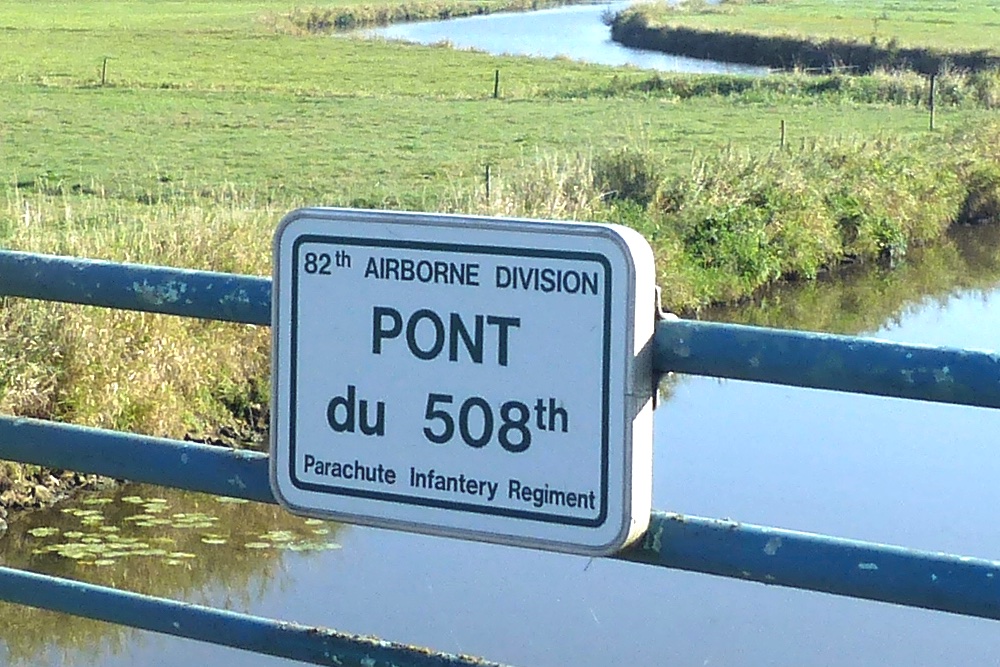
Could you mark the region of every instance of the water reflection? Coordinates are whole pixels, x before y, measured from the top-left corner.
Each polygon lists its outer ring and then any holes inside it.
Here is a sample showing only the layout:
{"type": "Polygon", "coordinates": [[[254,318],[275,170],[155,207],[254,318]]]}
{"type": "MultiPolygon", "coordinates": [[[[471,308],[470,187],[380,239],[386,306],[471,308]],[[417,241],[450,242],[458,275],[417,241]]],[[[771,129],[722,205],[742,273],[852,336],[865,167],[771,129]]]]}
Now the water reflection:
{"type": "Polygon", "coordinates": [[[709,309],[702,315],[704,319],[772,327],[802,329],[847,334],[872,333],[881,329],[897,331],[906,319],[905,335],[933,344],[947,344],[951,331],[959,330],[971,337],[965,346],[995,348],[998,340],[982,323],[960,317],[957,301],[982,300],[993,291],[1000,278],[1000,226],[958,227],[951,230],[944,242],[930,247],[913,249],[904,263],[892,269],[877,267],[855,267],[807,284],[780,284],[738,307],[709,309]],[[941,327],[945,335],[935,335],[928,327],[920,327],[912,320],[920,313],[935,313],[951,308],[949,327],[941,327]],[[976,332],[991,335],[985,340],[976,332]]]}
{"type": "Polygon", "coordinates": [[[365,32],[369,35],[424,44],[447,42],[456,47],[480,50],[490,53],[547,57],[564,57],[591,63],[616,66],[631,65],[639,68],[671,72],[708,73],[725,73],[763,75],[768,73],[767,68],[697,59],[626,47],[610,40],[610,28],[602,21],[603,15],[625,9],[630,2],[616,2],[602,5],[576,5],[524,13],[505,13],[437,21],[398,24],[365,32]]]}
{"type": "MultiPolygon", "coordinates": [[[[275,507],[148,486],[128,485],[66,506],[38,511],[11,521],[7,535],[0,539],[0,564],[155,595],[219,604],[216,591],[225,590],[224,606],[246,608],[280,585],[278,563],[285,552],[318,552],[340,548],[336,540],[339,524],[293,518],[275,507]]],[[[102,661],[134,640],[136,633],[121,627],[0,603],[0,637],[7,652],[2,664],[46,664],[37,656],[41,652],[60,659],[54,664],[75,664],[83,655],[92,661],[102,661]]]]}

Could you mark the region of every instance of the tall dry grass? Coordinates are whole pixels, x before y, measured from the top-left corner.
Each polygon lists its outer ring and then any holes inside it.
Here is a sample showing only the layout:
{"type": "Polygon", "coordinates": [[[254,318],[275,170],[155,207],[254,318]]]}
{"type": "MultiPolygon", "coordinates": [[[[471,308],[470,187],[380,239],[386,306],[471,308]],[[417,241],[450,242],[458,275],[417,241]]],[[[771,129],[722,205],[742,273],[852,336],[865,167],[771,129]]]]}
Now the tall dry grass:
{"type": "MultiPolygon", "coordinates": [[[[1000,213],[1000,126],[986,126],[965,132],[910,140],[897,139],[818,141],[759,154],[735,150],[695,158],[680,176],[666,169],[661,156],[641,142],[605,152],[559,156],[537,154],[491,174],[489,199],[483,186],[455,190],[441,203],[440,210],[500,216],[616,222],[638,229],[652,244],[667,306],[686,313],[711,303],[738,300],[781,278],[809,279],[844,262],[899,261],[912,246],[933,242],[953,223],[996,222],[1000,213]]],[[[267,410],[270,333],[264,328],[7,298],[0,302],[0,411],[176,437],[227,426],[237,429],[267,410]]],[[[8,192],[0,210],[0,244],[40,252],[260,275],[270,273],[270,238],[279,218],[300,202],[275,203],[271,194],[226,187],[184,195],[184,189],[121,199],[100,194],[81,195],[58,190],[8,192]]]]}
{"type": "MultiPolygon", "coordinates": [[[[0,301],[0,412],[72,421],[81,424],[179,437],[212,423],[224,425],[238,421],[238,406],[244,402],[265,400],[267,383],[268,331],[264,328],[123,311],[7,298],[0,301]]],[[[207,201],[172,201],[149,205],[98,196],[78,197],[27,193],[15,190],[6,196],[0,216],[4,247],[36,252],[253,274],[268,274],[270,231],[281,213],[257,202],[222,197],[207,201]]]]}

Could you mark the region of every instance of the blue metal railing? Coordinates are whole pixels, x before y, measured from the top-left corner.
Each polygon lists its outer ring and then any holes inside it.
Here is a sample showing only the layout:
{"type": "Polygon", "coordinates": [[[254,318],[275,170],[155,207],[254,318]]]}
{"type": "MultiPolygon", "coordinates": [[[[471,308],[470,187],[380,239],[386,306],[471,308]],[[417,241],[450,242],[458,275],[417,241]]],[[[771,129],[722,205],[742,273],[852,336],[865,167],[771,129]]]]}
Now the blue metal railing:
{"type": "MultiPolygon", "coordinates": [[[[661,372],[673,372],[994,408],[1000,407],[1000,354],[891,343],[863,338],[684,320],[666,320],[659,324],[654,341],[654,366],[661,372]]],[[[0,295],[13,296],[268,326],[271,318],[270,280],[266,278],[48,256],[3,250],[0,254],[0,295]]]]}
{"type": "MultiPolygon", "coordinates": [[[[725,521],[654,511],[645,537],[614,558],[653,565],[1000,620],[1000,562],[725,521]]],[[[654,365],[658,370],[993,408],[1000,407],[1000,354],[900,344],[861,338],[669,319],[658,324],[654,340],[654,365]]],[[[319,664],[474,665],[491,664],[466,656],[453,656],[134,594],[0,567],[0,599],[66,612],[319,664]],[[253,631],[271,639],[256,642],[253,631]]],[[[267,455],[163,439],[13,417],[0,417],[0,458],[270,503],[275,502],[268,483],[267,455]]],[[[270,324],[270,281],[263,278],[91,261],[0,250],[0,294],[262,325],[270,324]]]]}

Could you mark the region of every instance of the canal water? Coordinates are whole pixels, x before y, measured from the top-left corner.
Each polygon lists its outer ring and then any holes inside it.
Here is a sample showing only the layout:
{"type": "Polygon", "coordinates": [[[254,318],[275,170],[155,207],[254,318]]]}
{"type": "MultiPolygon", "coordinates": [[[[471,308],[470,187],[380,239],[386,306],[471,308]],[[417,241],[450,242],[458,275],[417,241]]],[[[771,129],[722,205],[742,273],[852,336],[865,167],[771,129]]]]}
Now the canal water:
{"type": "MultiPolygon", "coordinates": [[[[637,565],[302,520],[270,507],[154,488],[127,486],[16,519],[0,542],[0,560],[5,564],[274,617],[492,658],[518,665],[596,667],[615,665],[932,666],[1000,663],[1000,627],[994,622],[637,565]]],[[[653,506],[662,509],[983,557],[1000,557],[996,512],[1000,474],[1000,415],[997,411],[681,376],[666,383],[669,398],[656,414],[653,506]]],[[[897,341],[995,349],[1000,338],[1000,230],[958,230],[945,245],[923,251],[892,271],[867,271],[809,285],[775,289],[743,308],[707,313],[712,319],[867,334],[897,341]]],[[[188,667],[193,664],[286,665],[286,661],[0,604],[0,665],[83,665],[188,667]]]]}
{"type": "Polygon", "coordinates": [[[367,35],[424,44],[449,43],[455,47],[481,50],[489,53],[549,57],[563,56],[591,63],[616,66],[630,65],[638,68],[668,72],[717,73],[760,75],[769,73],[767,68],[697,59],[626,47],[611,40],[609,28],[602,19],[629,6],[629,1],[608,4],[567,6],[525,13],[504,13],[438,21],[397,24],[367,31],[367,35]]]}

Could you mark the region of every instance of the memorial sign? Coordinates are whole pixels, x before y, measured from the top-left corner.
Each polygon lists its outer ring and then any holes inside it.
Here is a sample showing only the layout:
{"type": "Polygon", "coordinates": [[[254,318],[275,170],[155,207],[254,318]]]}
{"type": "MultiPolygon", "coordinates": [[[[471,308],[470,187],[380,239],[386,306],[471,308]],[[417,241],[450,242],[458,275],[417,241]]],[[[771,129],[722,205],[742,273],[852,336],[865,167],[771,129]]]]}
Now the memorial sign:
{"type": "Polygon", "coordinates": [[[277,499],[292,512],[363,524],[593,555],[612,553],[644,531],[650,510],[652,417],[651,339],[654,326],[654,269],[650,246],[633,230],[606,225],[333,209],[303,209],[286,216],[275,234],[271,480],[277,499]]]}

